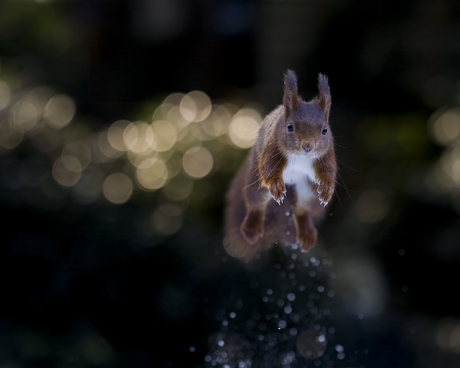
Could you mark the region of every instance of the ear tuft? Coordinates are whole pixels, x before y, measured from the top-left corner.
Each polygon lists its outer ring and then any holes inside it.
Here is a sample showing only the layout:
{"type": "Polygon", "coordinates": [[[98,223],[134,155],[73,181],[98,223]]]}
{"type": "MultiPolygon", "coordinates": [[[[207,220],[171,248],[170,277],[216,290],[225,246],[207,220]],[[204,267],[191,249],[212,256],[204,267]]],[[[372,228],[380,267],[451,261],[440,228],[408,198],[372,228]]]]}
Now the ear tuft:
{"type": "Polygon", "coordinates": [[[284,80],[284,92],[283,103],[285,110],[285,121],[293,109],[298,106],[299,102],[298,90],[297,85],[297,77],[293,70],[287,70],[284,80]]]}
{"type": "Polygon", "coordinates": [[[328,78],[324,75],[320,73],[318,76],[319,102],[319,106],[326,116],[328,119],[331,105],[331,97],[330,88],[328,82],[328,78]]]}

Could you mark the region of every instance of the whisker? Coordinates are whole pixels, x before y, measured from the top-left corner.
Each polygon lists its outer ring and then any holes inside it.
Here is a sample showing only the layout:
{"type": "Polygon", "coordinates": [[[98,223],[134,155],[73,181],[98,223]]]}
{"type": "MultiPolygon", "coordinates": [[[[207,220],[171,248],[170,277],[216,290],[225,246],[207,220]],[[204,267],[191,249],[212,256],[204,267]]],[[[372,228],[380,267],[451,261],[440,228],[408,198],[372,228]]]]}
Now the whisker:
{"type": "Polygon", "coordinates": [[[349,197],[352,201],[353,203],[354,201],[351,195],[350,196],[350,191],[352,191],[348,189],[342,177],[338,171],[337,174],[338,176],[342,182],[342,184],[340,184],[337,180],[335,181],[337,185],[338,185],[345,189],[349,197]]]}
{"type": "Polygon", "coordinates": [[[360,172],[359,170],[355,169],[350,166],[346,164],[341,160],[337,158],[335,159],[346,167],[356,172],[360,172]]]}

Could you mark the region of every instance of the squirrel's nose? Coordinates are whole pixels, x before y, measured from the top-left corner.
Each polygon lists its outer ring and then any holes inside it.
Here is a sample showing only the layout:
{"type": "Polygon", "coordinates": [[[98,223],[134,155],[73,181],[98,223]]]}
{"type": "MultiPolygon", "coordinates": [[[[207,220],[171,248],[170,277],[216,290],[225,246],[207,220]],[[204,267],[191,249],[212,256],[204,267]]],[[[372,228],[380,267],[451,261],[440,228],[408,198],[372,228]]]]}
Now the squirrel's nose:
{"type": "Polygon", "coordinates": [[[309,144],[303,144],[302,147],[305,152],[308,153],[312,150],[312,146],[309,144]]]}

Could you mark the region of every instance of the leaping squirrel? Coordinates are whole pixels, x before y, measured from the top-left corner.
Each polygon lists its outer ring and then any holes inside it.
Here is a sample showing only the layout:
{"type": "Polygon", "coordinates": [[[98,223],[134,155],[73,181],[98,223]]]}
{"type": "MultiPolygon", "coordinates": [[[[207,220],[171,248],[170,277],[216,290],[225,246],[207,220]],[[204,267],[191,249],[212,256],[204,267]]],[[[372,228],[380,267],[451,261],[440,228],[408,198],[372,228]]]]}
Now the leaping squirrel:
{"type": "Polygon", "coordinates": [[[233,256],[249,260],[261,251],[272,246],[275,241],[294,241],[298,243],[302,251],[308,252],[317,243],[317,231],[315,225],[333,195],[337,169],[332,133],[329,124],[331,96],[327,77],[319,73],[318,80],[319,95],[307,103],[298,95],[297,78],[293,71],[288,70],[285,75],[283,104],[266,116],[261,124],[255,144],[234,179],[227,194],[227,203],[225,225],[226,234],[224,244],[227,251],[233,256]],[[297,236],[292,239],[290,228],[297,236]]]}

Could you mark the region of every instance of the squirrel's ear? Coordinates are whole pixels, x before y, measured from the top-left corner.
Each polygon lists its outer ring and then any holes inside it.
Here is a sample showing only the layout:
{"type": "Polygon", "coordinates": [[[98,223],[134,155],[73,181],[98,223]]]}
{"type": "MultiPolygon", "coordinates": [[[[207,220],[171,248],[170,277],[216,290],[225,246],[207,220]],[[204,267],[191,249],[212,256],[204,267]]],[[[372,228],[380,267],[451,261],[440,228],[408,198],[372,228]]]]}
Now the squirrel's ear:
{"type": "Polygon", "coordinates": [[[288,70],[285,75],[284,82],[284,92],[283,103],[285,111],[285,120],[287,120],[288,116],[294,108],[298,106],[299,102],[298,92],[297,85],[297,78],[295,74],[292,70],[288,70]]]}
{"type": "Polygon", "coordinates": [[[328,82],[328,78],[324,75],[320,73],[318,76],[318,81],[319,97],[318,102],[319,106],[326,116],[328,119],[331,103],[331,99],[330,88],[328,82]]]}

